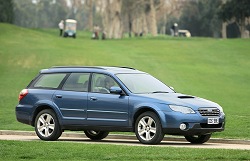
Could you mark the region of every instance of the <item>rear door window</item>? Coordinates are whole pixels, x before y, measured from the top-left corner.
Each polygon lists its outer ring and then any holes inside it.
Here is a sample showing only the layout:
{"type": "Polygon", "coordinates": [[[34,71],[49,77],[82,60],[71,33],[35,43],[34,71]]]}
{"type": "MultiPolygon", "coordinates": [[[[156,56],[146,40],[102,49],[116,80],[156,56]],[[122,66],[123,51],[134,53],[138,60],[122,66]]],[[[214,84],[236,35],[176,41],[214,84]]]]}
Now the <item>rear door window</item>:
{"type": "Polygon", "coordinates": [[[44,74],[40,77],[38,79],[35,83],[34,86],[36,88],[58,88],[60,84],[66,75],[65,73],[58,73],[56,74],[44,74]]]}
{"type": "Polygon", "coordinates": [[[89,77],[90,74],[88,73],[72,73],[68,78],[65,83],[62,89],[64,90],[77,91],[81,91],[86,92],[88,91],[89,77]]]}

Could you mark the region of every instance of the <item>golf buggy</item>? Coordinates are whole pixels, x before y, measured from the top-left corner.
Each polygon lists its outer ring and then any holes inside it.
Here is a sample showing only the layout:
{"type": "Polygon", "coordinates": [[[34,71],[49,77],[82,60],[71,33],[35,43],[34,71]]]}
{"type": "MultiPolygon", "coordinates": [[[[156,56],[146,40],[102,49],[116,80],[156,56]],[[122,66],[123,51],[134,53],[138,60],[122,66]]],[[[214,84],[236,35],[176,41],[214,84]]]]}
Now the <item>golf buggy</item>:
{"type": "Polygon", "coordinates": [[[77,21],[72,19],[66,19],[65,23],[64,36],[65,37],[71,37],[76,38],[76,33],[77,21]]]}

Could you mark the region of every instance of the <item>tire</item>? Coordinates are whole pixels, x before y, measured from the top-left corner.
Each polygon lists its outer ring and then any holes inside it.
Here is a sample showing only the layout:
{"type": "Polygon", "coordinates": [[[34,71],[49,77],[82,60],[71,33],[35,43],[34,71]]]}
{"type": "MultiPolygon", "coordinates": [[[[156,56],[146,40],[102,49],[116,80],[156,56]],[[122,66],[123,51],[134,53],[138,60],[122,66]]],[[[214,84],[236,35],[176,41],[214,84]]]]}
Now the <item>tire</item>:
{"type": "Polygon", "coordinates": [[[186,140],[193,144],[201,144],[206,142],[210,139],[211,135],[212,134],[208,134],[204,135],[199,135],[185,136],[186,140]]]}
{"type": "Polygon", "coordinates": [[[48,141],[52,141],[56,140],[61,136],[62,132],[62,131],[57,118],[53,110],[47,109],[44,110],[38,113],[35,120],[35,130],[38,137],[42,140],[48,141]]]}
{"type": "Polygon", "coordinates": [[[144,144],[157,144],[161,142],[164,136],[164,135],[160,121],[158,117],[155,113],[151,112],[144,112],[138,117],[135,123],[135,133],[139,141],[144,144]]]}
{"type": "Polygon", "coordinates": [[[109,133],[110,132],[102,131],[89,130],[85,130],[87,131],[84,131],[85,135],[92,140],[101,140],[107,137],[109,133]]]}

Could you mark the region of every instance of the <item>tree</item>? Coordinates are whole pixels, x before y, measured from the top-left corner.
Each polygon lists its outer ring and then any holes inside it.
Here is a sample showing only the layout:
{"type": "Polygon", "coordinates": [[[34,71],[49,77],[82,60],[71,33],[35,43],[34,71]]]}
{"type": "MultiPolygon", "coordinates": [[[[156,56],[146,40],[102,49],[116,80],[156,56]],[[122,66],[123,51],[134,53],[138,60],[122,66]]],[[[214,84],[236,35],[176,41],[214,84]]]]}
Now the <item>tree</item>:
{"type": "MultiPolygon", "coordinates": [[[[128,24],[129,34],[130,38],[132,33],[134,33],[136,37],[137,36],[142,33],[146,34],[149,32],[147,20],[147,12],[145,0],[136,0],[138,1],[130,0],[126,0],[128,1],[123,1],[123,11],[126,15],[127,13],[128,20],[128,24]]],[[[126,22],[125,24],[127,24],[126,22]]]]}
{"type": "Polygon", "coordinates": [[[85,3],[85,7],[87,11],[88,18],[87,22],[86,27],[87,30],[91,31],[93,26],[93,6],[94,6],[93,2],[94,4],[93,0],[86,0],[85,3]]]}
{"type": "Polygon", "coordinates": [[[181,15],[179,26],[183,27],[186,29],[190,30],[192,35],[195,36],[216,37],[220,37],[222,25],[222,23],[218,17],[217,13],[222,2],[221,0],[199,0],[197,1],[190,1],[186,2],[186,4],[182,12],[182,17],[181,15]]]}
{"type": "Polygon", "coordinates": [[[246,35],[245,36],[246,24],[246,19],[250,17],[250,1],[248,0],[231,0],[222,5],[221,10],[218,14],[221,19],[226,22],[236,22],[240,30],[241,36],[243,39],[246,35]]]}
{"type": "Polygon", "coordinates": [[[124,30],[127,30],[129,33],[129,37],[131,37],[133,32],[136,35],[143,32],[146,33],[148,33],[147,26],[145,29],[145,23],[146,19],[145,12],[144,0],[136,0],[138,1],[130,0],[123,0],[122,3],[122,14],[123,12],[125,16],[123,22],[124,20],[124,30]]]}
{"type": "Polygon", "coordinates": [[[0,22],[4,22],[11,23],[13,22],[14,15],[13,10],[13,1],[11,0],[0,0],[0,12],[1,10],[0,17],[0,22]]]}
{"type": "Polygon", "coordinates": [[[170,29],[173,24],[177,22],[177,19],[179,19],[183,10],[183,4],[186,4],[182,2],[184,1],[182,0],[165,0],[159,8],[156,13],[157,17],[156,21],[158,22],[158,29],[161,34],[165,34],[169,33],[170,29]]]}
{"type": "Polygon", "coordinates": [[[22,0],[14,0],[14,13],[15,17],[14,20],[14,24],[25,27],[34,28],[55,27],[56,27],[60,20],[64,20],[66,17],[68,6],[66,5],[65,0],[59,0],[55,1],[51,0],[38,0],[34,1],[22,0]]]}
{"type": "Polygon", "coordinates": [[[150,0],[149,4],[150,8],[149,14],[150,16],[149,15],[150,19],[150,27],[152,36],[157,36],[157,27],[156,16],[156,12],[154,0],[150,0]]]}
{"type": "Polygon", "coordinates": [[[126,23],[124,24],[128,24],[129,35],[130,37],[132,32],[136,35],[138,35],[142,33],[146,34],[151,33],[152,36],[157,36],[157,11],[163,3],[164,0],[135,0],[137,1],[131,0],[123,0],[122,6],[123,8],[122,12],[126,15],[126,23]]]}
{"type": "MultiPolygon", "coordinates": [[[[123,30],[122,13],[122,0],[96,0],[95,2],[96,12],[101,15],[102,21],[102,26],[101,30],[106,33],[106,38],[117,39],[122,38],[123,34],[123,30]]],[[[97,24],[96,22],[95,24],[97,24]]]]}
{"type": "Polygon", "coordinates": [[[15,0],[14,3],[14,12],[15,16],[14,20],[14,24],[25,27],[33,27],[33,28],[38,26],[38,7],[36,7],[36,5],[30,1],[24,0],[15,0]]]}

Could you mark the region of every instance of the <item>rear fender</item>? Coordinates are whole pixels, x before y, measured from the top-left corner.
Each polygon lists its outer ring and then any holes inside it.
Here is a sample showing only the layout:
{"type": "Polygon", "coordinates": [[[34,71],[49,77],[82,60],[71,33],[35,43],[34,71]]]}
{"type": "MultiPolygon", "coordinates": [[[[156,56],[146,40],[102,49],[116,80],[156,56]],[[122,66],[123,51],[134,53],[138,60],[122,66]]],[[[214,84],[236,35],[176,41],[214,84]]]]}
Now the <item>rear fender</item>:
{"type": "Polygon", "coordinates": [[[52,109],[55,113],[58,119],[60,125],[62,124],[61,119],[62,121],[62,114],[57,106],[52,101],[46,100],[43,100],[39,101],[34,105],[32,115],[32,121],[31,123],[34,127],[35,119],[36,117],[39,112],[45,109],[52,109]]]}

